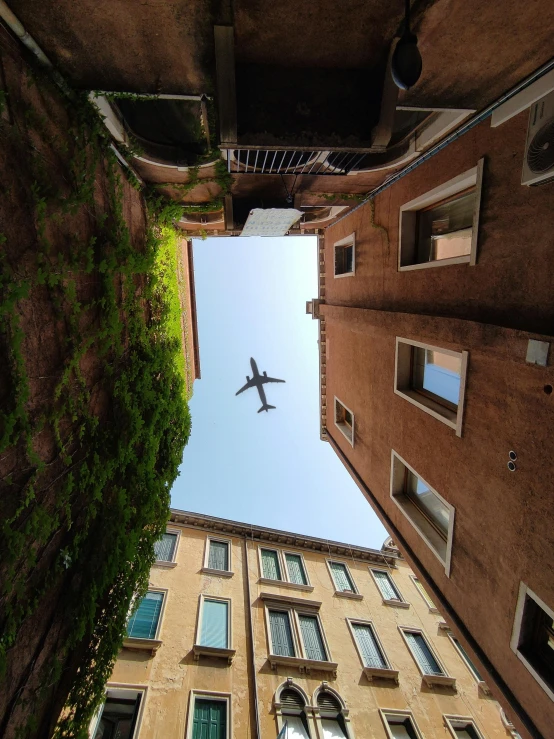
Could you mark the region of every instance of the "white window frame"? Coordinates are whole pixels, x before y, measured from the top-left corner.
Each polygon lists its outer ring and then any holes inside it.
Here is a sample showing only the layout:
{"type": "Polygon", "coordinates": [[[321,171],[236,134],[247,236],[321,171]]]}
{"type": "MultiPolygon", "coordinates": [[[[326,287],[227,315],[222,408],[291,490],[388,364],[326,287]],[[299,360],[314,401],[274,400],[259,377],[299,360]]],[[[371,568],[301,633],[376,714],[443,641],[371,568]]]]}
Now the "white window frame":
{"type": "Polygon", "coordinates": [[[366,677],[371,681],[375,678],[392,680],[398,684],[398,677],[399,671],[394,669],[391,664],[377,631],[375,625],[372,621],[354,618],[345,618],[366,677]],[[353,627],[355,624],[369,627],[385,661],[385,667],[381,668],[365,666],[364,658],[353,627]]]}
{"type": "Polygon", "coordinates": [[[233,646],[232,609],[232,599],[204,593],[199,594],[197,621],[195,635],[195,641],[193,647],[194,657],[197,661],[201,655],[207,656],[220,657],[227,660],[230,665],[236,652],[233,646]],[[200,643],[204,610],[204,604],[205,600],[224,602],[228,604],[227,613],[227,648],[205,646],[200,643]]]}
{"type": "Polygon", "coordinates": [[[447,501],[431,486],[425,481],[423,477],[394,450],[391,451],[390,497],[444,567],[446,576],[450,578],[452,547],[455,519],[455,508],[447,501]],[[444,543],[441,537],[434,529],[431,524],[427,522],[412,503],[405,498],[404,487],[405,469],[409,470],[421,480],[449,509],[449,525],[445,551],[440,548],[439,541],[444,543]],[[413,515],[414,511],[416,514],[415,521],[413,515]]]}
{"type": "Polygon", "coordinates": [[[318,609],[304,606],[301,602],[289,603],[283,601],[275,602],[267,599],[264,604],[264,615],[265,619],[268,649],[268,658],[273,669],[278,665],[298,665],[301,671],[309,672],[310,669],[329,671],[336,675],[337,664],[333,660],[318,609]],[[272,651],[272,635],[269,611],[287,612],[288,616],[293,644],[294,656],[275,655],[272,651]],[[306,654],[299,619],[300,614],[316,618],[327,659],[323,661],[310,659],[306,654]]]}
{"type": "Polygon", "coordinates": [[[478,727],[474,718],[469,716],[453,715],[445,715],[443,717],[445,725],[453,739],[459,739],[459,737],[456,733],[453,723],[460,722],[460,723],[464,722],[471,725],[479,739],[485,739],[484,736],[478,727]]]}
{"type": "Polygon", "coordinates": [[[235,574],[232,569],[232,540],[224,537],[214,536],[209,535],[206,539],[202,572],[208,574],[223,577],[231,577],[235,574]],[[228,550],[228,570],[222,570],[210,568],[209,564],[210,542],[213,541],[227,544],[228,550]]]}
{"type": "Polygon", "coordinates": [[[258,549],[259,579],[260,583],[300,590],[307,592],[312,592],[314,588],[310,581],[304,557],[302,552],[287,549],[285,550],[259,544],[258,549]],[[271,551],[277,553],[278,562],[282,580],[276,580],[265,577],[263,567],[262,554],[262,550],[271,551]],[[296,556],[300,556],[303,570],[308,584],[291,583],[285,554],[291,554],[296,556]]]}
{"type": "MultiPolygon", "coordinates": [[[[105,687],[105,693],[107,697],[108,691],[117,692],[128,692],[126,691],[141,693],[141,701],[134,731],[131,739],[137,739],[139,735],[142,721],[144,713],[144,709],[148,690],[148,686],[136,684],[128,684],[109,681],[105,687]]],[[[93,717],[90,722],[88,732],[91,739],[94,735],[98,727],[105,703],[105,700],[95,712],[93,717]]]]}
{"type": "Polygon", "coordinates": [[[465,654],[461,651],[459,642],[449,628],[446,632],[448,637],[457,653],[464,663],[474,679],[476,681],[479,688],[484,694],[489,695],[491,694],[490,690],[485,682],[480,675],[476,674],[474,667],[468,660],[465,654]]]}
{"type": "Polygon", "coordinates": [[[375,567],[369,566],[368,569],[380,595],[384,604],[390,606],[408,609],[410,607],[410,603],[406,601],[396,582],[387,568],[383,567],[375,567]],[[378,580],[375,576],[375,571],[383,572],[387,575],[392,583],[393,588],[399,594],[400,598],[399,600],[395,599],[386,599],[383,595],[379,586],[378,580]]]}
{"type": "Polygon", "coordinates": [[[354,232],[333,244],[333,275],[335,279],[355,276],[356,254],[356,234],[354,232]],[[352,245],[352,271],[340,274],[335,273],[336,257],[336,252],[337,248],[342,248],[352,245]]]}
{"type": "Polygon", "coordinates": [[[396,337],[395,360],[394,393],[410,403],[453,429],[458,437],[462,437],[462,429],[469,354],[466,350],[460,352],[406,338],[396,337]],[[414,347],[434,351],[450,356],[460,359],[460,389],[457,410],[453,411],[412,388],[412,356],[414,347]]]}
{"type": "Polygon", "coordinates": [[[422,582],[416,575],[411,574],[409,576],[413,583],[416,590],[420,596],[427,606],[430,613],[439,614],[440,616],[440,610],[433,604],[432,606],[432,600],[427,600],[431,598],[426,592],[422,582]],[[417,583],[420,583],[426,595],[418,588],[417,583]]]}
{"type": "Polygon", "coordinates": [[[172,559],[169,561],[156,559],[154,562],[154,566],[158,567],[173,568],[177,566],[177,554],[180,542],[181,533],[181,529],[177,528],[167,527],[164,533],[169,534],[176,535],[175,544],[172,559]]]}
{"type": "Polygon", "coordinates": [[[413,730],[417,738],[418,739],[424,739],[415,719],[413,713],[409,710],[378,708],[385,730],[387,739],[394,739],[393,735],[390,729],[390,726],[387,719],[387,716],[405,719],[409,719],[413,730]]]}
{"type": "Polygon", "coordinates": [[[479,222],[481,203],[484,161],[482,157],[476,166],[416,198],[402,205],[399,212],[399,226],[398,271],[401,272],[440,267],[458,264],[468,264],[473,267],[477,262],[479,222]],[[462,192],[471,187],[476,187],[475,206],[473,215],[471,249],[470,254],[416,264],[404,263],[409,261],[409,255],[415,252],[417,235],[416,230],[417,213],[423,209],[440,202],[445,199],[462,192]]]}
{"type": "Polygon", "coordinates": [[[517,657],[540,685],[550,698],[554,701],[554,691],[545,681],[542,677],[519,650],[519,642],[520,642],[526,598],[528,597],[534,601],[538,606],[554,620],[554,611],[522,581],[520,583],[512,633],[510,647],[517,657]]]}
{"type": "Polygon", "coordinates": [[[196,698],[222,702],[226,703],[226,739],[231,739],[234,735],[234,731],[232,731],[232,695],[229,693],[192,689],[189,691],[188,712],[185,739],[192,739],[194,724],[194,716],[196,698]]]}
{"type": "MultiPolygon", "coordinates": [[[[123,647],[129,649],[134,649],[150,651],[152,655],[157,651],[162,644],[161,633],[162,622],[164,618],[165,610],[168,598],[168,589],[159,587],[149,586],[145,594],[149,592],[160,593],[163,595],[162,603],[156,629],[155,636],[151,638],[133,637],[125,635],[123,643],[123,647]]],[[[126,629],[131,615],[131,611],[134,604],[134,599],[128,613],[126,629]]]]}
{"type": "Polygon", "coordinates": [[[437,685],[450,687],[454,688],[456,684],[456,679],[450,675],[426,633],[421,629],[417,627],[397,625],[406,646],[416,665],[425,683],[430,687],[437,685]],[[422,636],[429,650],[443,674],[441,675],[435,675],[424,673],[421,666],[406,637],[406,632],[416,633],[422,636]]]}
{"type": "Polygon", "coordinates": [[[335,426],[340,432],[352,447],[354,447],[355,429],[355,416],[353,412],[336,396],[334,396],[333,407],[333,418],[335,426]],[[339,423],[337,420],[337,403],[343,408],[351,414],[352,418],[352,425],[351,438],[348,434],[345,429],[345,424],[339,423]]]}
{"type": "Polygon", "coordinates": [[[349,567],[348,563],[336,558],[328,558],[326,562],[331,581],[335,589],[335,596],[348,598],[356,600],[362,600],[363,596],[359,591],[356,584],[349,567]],[[331,566],[331,563],[343,565],[346,569],[348,577],[354,589],[353,592],[343,591],[338,589],[331,566]]]}

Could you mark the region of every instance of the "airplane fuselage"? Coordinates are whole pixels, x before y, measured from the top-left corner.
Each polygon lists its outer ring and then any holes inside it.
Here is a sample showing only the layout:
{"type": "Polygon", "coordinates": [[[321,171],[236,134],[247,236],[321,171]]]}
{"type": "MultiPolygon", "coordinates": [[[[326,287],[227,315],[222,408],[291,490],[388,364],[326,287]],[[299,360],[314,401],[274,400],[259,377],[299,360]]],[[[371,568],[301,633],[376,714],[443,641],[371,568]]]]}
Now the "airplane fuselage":
{"type": "MultiPolygon", "coordinates": [[[[262,382],[259,382],[260,374],[255,360],[251,357],[250,361],[252,369],[253,375],[252,379],[256,384],[262,406],[267,406],[267,401],[264,388],[262,382]]],[[[268,412],[267,408],[265,412],[268,412]]]]}
{"type": "Polygon", "coordinates": [[[269,378],[266,371],[260,374],[255,360],[251,357],[250,362],[253,375],[251,379],[247,374],[246,379],[246,384],[236,392],[237,396],[246,390],[255,387],[257,389],[262,405],[258,412],[264,411],[267,412],[271,409],[275,409],[275,406],[269,405],[267,402],[264,386],[267,383],[281,383],[285,382],[284,380],[270,377],[269,378]]]}

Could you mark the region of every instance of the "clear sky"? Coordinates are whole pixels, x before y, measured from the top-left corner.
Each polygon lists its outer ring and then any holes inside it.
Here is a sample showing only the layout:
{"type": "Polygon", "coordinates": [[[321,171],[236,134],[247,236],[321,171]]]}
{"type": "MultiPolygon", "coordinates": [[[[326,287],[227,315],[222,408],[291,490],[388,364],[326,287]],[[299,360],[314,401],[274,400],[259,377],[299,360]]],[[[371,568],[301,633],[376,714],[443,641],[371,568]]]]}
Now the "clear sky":
{"type": "Polygon", "coordinates": [[[196,381],[191,405],[192,432],[172,494],[172,507],[380,549],[387,533],[328,443],[319,440],[318,322],[305,313],[306,301],[317,296],[316,237],[260,238],[222,237],[193,241],[201,372],[202,378],[196,381]],[[247,375],[251,376],[250,356],[256,359],[260,373],[287,380],[285,384],[266,384],[267,402],[278,408],[258,414],[260,403],[256,388],[235,397],[235,392],[245,384],[247,375]]]}

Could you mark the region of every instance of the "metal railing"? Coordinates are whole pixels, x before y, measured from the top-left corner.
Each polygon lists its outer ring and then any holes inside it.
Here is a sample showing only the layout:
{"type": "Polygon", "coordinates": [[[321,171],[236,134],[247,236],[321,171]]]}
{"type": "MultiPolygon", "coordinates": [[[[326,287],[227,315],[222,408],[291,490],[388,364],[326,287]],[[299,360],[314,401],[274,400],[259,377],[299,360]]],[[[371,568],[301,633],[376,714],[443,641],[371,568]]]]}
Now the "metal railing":
{"type": "Polygon", "coordinates": [[[368,152],[305,150],[271,149],[227,149],[227,161],[228,171],[233,174],[268,174],[342,175],[346,175],[360,164],[368,152]]]}

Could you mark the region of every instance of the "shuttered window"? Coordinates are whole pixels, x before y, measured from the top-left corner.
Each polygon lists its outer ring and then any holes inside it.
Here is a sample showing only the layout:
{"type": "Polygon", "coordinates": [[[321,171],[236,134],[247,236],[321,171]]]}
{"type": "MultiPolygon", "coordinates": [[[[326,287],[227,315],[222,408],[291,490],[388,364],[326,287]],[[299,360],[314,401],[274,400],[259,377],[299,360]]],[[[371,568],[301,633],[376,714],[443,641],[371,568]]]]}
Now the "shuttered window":
{"type": "Polygon", "coordinates": [[[417,632],[403,631],[409,646],[415,658],[418,663],[423,674],[434,675],[443,675],[444,673],[437,662],[430,649],[423,635],[417,632]]]}
{"type": "Polygon", "coordinates": [[[285,555],[290,583],[291,582],[296,584],[307,585],[307,579],[301,557],[295,554],[287,553],[285,555]]]}
{"type": "Polygon", "coordinates": [[[209,545],[208,568],[223,571],[229,571],[229,547],[228,542],[214,540],[210,540],[209,545]]]}
{"type": "Polygon", "coordinates": [[[142,599],[136,611],[130,618],[127,629],[127,635],[132,638],[155,639],[164,596],[163,593],[149,591],[142,599]]]}
{"type": "Polygon", "coordinates": [[[154,545],[154,549],[156,560],[163,561],[172,562],[174,555],[177,538],[177,534],[165,533],[154,545]]]}
{"type": "Polygon", "coordinates": [[[262,549],[261,552],[263,575],[266,579],[280,580],[282,579],[280,569],[277,551],[272,550],[262,549]]]}
{"type": "Polygon", "coordinates": [[[387,668],[387,663],[375,637],[372,627],[367,624],[361,624],[353,623],[352,627],[355,637],[362,655],[364,666],[378,668],[387,668]]]}
{"type": "Polygon", "coordinates": [[[347,568],[345,564],[337,562],[330,562],[329,564],[332,572],[335,584],[336,590],[341,592],[350,591],[355,592],[355,589],[347,568]]]}
{"type": "Polygon", "coordinates": [[[304,646],[304,650],[307,658],[313,660],[326,661],[327,658],[317,618],[315,616],[299,615],[300,628],[304,646]]]}
{"type": "Polygon", "coordinates": [[[429,596],[425,590],[422,584],[418,578],[414,576],[412,579],[415,585],[419,592],[422,596],[430,609],[437,609],[434,603],[429,596]]]}
{"type": "Polygon", "coordinates": [[[459,641],[454,635],[450,634],[450,637],[455,646],[458,650],[477,680],[481,682],[483,679],[471,659],[462,645],[459,641]]]}
{"type": "Polygon", "coordinates": [[[389,574],[381,570],[371,570],[384,600],[396,600],[401,601],[403,600],[393,581],[389,574]]]}
{"type": "Polygon", "coordinates": [[[229,605],[227,601],[213,600],[205,598],[203,602],[202,623],[200,640],[200,644],[204,646],[224,649],[228,648],[228,615],[229,605]]]}
{"type": "Polygon", "coordinates": [[[226,704],[222,701],[215,701],[204,699],[196,698],[194,709],[193,730],[192,739],[226,739],[226,704]]]}
{"type": "Polygon", "coordinates": [[[288,612],[274,611],[269,611],[269,617],[271,634],[272,654],[283,656],[295,656],[289,616],[288,612]]]}

